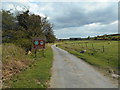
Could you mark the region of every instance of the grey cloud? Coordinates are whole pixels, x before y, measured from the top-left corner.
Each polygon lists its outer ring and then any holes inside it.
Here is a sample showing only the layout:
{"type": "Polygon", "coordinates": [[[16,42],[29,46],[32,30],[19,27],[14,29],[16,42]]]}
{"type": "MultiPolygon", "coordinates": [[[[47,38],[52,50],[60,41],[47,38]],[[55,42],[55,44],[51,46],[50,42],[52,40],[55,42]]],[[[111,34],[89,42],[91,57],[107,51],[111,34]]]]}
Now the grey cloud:
{"type": "MultiPolygon", "coordinates": [[[[38,5],[39,8],[36,8],[34,12],[38,12],[42,13],[47,16],[49,16],[51,20],[50,21],[54,24],[55,28],[54,26],[55,29],[71,27],[77,27],[85,25],[92,23],[98,23],[98,22],[100,23],[107,24],[112,22],[116,20],[117,20],[117,18],[118,8],[117,3],[108,3],[108,6],[104,8],[103,6],[102,8],[102,5],[101,6],[101,7],[94,10],[93,11],[89,11],[90,8],[91,10],[91,7],[87,7],[87,9],[83,8],[86,6],[90,6],[95,7],[94,5],[100,4],[103,4],[104,6],[104,3],[100,3],[96,2],[98,3],[92,2],[93,3],[85,2],[84,3],[82,2],[74,3],[73,1],[72,3],[68,2],[48,3],[44,3],[38,2],[40,3],[33,3],[37,5],[38,5]],[[43,10],[41,10],[42,7],[46,7],[47,5],[47,9],[43,10]],[[53,9],[48,9],[51,8],[53,9]]],[[[14,5],[18,5],[22,6],[22,4],[22,3],[13,3],[14,5]]],[[[31,8],[33,7],[27,6],[25,6],[31,8]]],[[[27,5],[25,4],[23,4],[23,5],[27,5]]]]}
{"type": "MultiPolygon", "coordinates": [[[[117,4],[113,4],[109,3],[111,4],[107,7],[108,8],[96,10],[91,12],[86,13],[85,9],[82,8],[82,3],[73,4],[71,3],[63,3],[65,4],[61,3],[63,4],[59,3],[55,3],[57,4],[53,4],[54,11],[51,13],[48,14],[52,17],[51,18],[52,22],[56,25],[56,28],[60,28],[73,27],[81,26],[92,23],[98,23],[98,22],[106,24],[110,23],[116,20],[117,20],[117,4]],[[55,14],[55,15],[52,14],[56,13],[55,14]]],[[[89,11],[89,8],[88,9],[89,11]]]]}
{"type": "Polygon", "coordinates": [[[72,27],[61,29],[55,30],[56,36],[59,38],[63,38],[78,37],[83,37],[94,36],[106,34],[111,34],[118,33],[118,24],[117,23],[115,24],[109,24],[102,26],[103,25],[99,25],[95,27],[84,26],[76,27],[72,27]]]}
{"type": "MultiPolygon", "coordinates": [[[[79,3],[81,2],[77,3],[78,2],[74,3],[65,2],[59,3],[44,3],[40,2],[42,3],[33,3],[39,6],[38,7],[33,9],[33,11],[31,12],[37,13],[41,13],[49,17],[50,17],[50,23],[51,21],[54,25],[54,31],[57,37],[60,38],[78,37],[83,37],[99,35],[115,33],[119,32],[117,30],[117,24],[113,25],[109,24],[112,22],[117,20],[118,18],[118,3],[110,3],[110,2],[104,5],[104,7],[102,7],[102,2],[100,7],[96,7],[98,3],[99,4],[101,4],[97,2],[96,4],[95,2],[89,3],[90,2],[79,3]],[[94,23],[100,23],[105,26],[103,27],[100,25],[96,27],[86,27],[85,25],[91,24],[94,23]],[[88,7],[91,6],[92,6],[93,10],[91,10],[91,7],[88,7]],[[46,8],[44,9],[42,11],[42,8],[46,8]],[[86,9],[85,6],[88,6],[86,9]]],[[[18,5],[22,6],[22,3],[15,3],[13,4],[18,5]]],[[[26,7],[32,8],[32,5],[31,6],[31,7],[26,5],[25,3],[26,7]]]]}

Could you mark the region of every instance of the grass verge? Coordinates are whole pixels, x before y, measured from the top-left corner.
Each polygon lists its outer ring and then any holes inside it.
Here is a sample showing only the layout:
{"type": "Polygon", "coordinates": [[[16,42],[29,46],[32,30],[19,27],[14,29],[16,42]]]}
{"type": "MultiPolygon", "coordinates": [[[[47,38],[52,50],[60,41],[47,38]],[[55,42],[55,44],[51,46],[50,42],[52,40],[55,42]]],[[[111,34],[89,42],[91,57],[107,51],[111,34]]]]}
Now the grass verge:
{"type": "Polygon", "coordinates": [[[29,56],[31,58],[36,60],[34,62],[34,63],[29,65],[29,67],[25,70],[13,76],[11,80],[5,81],[5,85],[9,87],[7,88],[47,88],[49,85],[49,81],[51,74],[50,70],[52,66],[53,55],[52,50],[50,46],[47,46],[45,52],[45,57],[42,57],[41,52],[42,51],[38,51],[37,53],[37,57],[35,58],[34,55],[35,54],[33,54],[29,56]]]}
{"type": "Polygon", "coordinates": [[[119,74],[118,70],[119,70],[120,67],[118,61],[118,41],[100,41],[91,40],[87,41],[72,41],[62,42],[56,45],[59,47],[82,59],[90,64],[99,68],[101,68],[105,70],[107,70],[107,72],[119,74]],[[85,50],[87,51],[84,53],[79,53],[82,51],[85,50]]]}

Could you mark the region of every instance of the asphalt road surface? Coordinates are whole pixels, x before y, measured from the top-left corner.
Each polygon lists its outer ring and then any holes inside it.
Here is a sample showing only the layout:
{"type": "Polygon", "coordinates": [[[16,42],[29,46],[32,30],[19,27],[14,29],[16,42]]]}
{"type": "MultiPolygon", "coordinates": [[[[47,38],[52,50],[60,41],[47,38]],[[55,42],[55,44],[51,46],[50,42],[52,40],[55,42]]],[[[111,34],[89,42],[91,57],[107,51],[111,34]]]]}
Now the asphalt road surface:
{"type": "Polygon", "coordinates": [[[117,86],[116,86],[109,80],[95,69],[91,66],[82,60],[78,58],[73,55],[70,54],[66,51],[57,47],[54,44],[52,47],[54,54],[54,60],[52,70],[52,76],[50,82],[50,88],[117,88],[117,86]]]}

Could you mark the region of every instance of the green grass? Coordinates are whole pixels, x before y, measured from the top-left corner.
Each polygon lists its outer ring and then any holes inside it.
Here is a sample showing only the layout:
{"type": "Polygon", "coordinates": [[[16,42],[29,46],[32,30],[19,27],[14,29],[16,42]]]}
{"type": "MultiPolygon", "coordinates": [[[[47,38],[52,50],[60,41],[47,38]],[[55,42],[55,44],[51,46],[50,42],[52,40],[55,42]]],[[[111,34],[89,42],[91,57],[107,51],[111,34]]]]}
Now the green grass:
{"type": "Polygon", "coordinates": [[[104,69],[112,69],[117,72],[118,68],[120,68],[118,64],[118,42],[120,41],[102,41],[98,40],[100,41],[94,40],[88,40],[84,41],[66,41],[65,43],[65,41],[58,44],[57,43],[58,47],[62,48],[66,50],[72,54],[76,55],[77,57],[81,58],[90,64],[95,66],[100,67],[104,69]],[[84,53],[81,53],[79,52],[83,50],[88,50],[84,53]],[[103,51],[103,47],[104,45],[104,49],[103,51]]]}
{"type": "Polygon", "coordinates": [[[34,59],[36,60],[33,64],[29,65],[29,67],[24,71],[15,75],[10,81],[6,81],[6,85],[12,88],[47,88],[48,86],[48,82],[50,78],[51,74],[50,70],[52,66],[53,55],[52,50],[50,46],[47,46],[46,50],[45,51],[45,57],[42,57],[41,52],[40,50],[37,54],[37,56],[35,59],[34,54],[30,55],[29,57],[34,59]]]}

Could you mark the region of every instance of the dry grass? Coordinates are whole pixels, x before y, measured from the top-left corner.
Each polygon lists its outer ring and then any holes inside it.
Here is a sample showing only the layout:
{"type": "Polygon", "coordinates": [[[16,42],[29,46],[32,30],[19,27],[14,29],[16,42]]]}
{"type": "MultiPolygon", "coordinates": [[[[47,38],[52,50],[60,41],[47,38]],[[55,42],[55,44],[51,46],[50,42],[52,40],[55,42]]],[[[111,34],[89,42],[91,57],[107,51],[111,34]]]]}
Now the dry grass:
{"type": "Polygon", "coordinates": [[[25,69],[27,65],[28,65],[33,62],[33,60],[26,56],[25,53],[24,49],[21,48],[16,46],[13,44],[3,44],[2,47],[2,63],[3,63],[2,67],[3,77],[2,76],[3,81],[5,81],[11,79],[12,76],[21,71],[25,69]]]}

